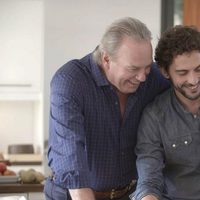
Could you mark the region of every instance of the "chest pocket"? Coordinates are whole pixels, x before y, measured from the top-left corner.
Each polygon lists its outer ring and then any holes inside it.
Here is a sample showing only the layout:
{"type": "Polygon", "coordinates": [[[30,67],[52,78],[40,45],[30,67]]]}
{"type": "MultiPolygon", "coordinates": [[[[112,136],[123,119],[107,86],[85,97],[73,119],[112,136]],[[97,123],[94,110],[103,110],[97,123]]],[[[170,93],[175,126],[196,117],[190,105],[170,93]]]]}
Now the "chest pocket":
{"type": "Polygon", "coordinates": [[[176,150],[177,148],[186,147],[192,143],[192,137],[189,135],[185,136],[183,136],[177,137],[170,141],[169,142],[170,147],[171,145],[172,151],[173,149],[176,150]]]}
{"type": "Polygon", "coordinates": [[[193,150],[192,145],[193,140],[191,135],[184,135],[186,136],[182,136],[174,137],[170,139],[166,142],[165,150],[166,162],[177,164],[182,164],[186,162],[190,162],[191,160],[191,154],[193,154],[193,150]]]}

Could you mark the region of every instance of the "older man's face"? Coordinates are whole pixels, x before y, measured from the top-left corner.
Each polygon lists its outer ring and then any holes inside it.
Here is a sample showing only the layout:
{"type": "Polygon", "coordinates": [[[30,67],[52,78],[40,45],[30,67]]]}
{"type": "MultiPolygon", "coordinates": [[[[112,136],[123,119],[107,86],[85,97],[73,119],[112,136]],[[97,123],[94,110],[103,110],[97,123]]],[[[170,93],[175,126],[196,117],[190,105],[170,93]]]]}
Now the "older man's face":
{"type": "Polygon", "coordinates": [[[105,73],[110,83],[120,92],[126,94],[132,93],[136,91],[141,83],[145,81],[147,76],[149,73],[151,68],[152,60],[152,46],[150,41],[138,41],[134,40],[128,37],[123,40],[122,44],[117,52],[117,55],[113,58],[108,57],[108,61],[105,73]]]}

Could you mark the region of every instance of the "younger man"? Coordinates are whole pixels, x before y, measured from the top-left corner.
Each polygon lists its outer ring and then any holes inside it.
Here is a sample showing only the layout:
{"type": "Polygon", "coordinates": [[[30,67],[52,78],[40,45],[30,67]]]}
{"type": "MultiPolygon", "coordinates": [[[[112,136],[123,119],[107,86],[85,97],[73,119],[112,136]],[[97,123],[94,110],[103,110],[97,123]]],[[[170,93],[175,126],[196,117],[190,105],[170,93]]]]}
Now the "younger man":
{"type": "Polygon", "coordinates": [[[200,200],[200,33],[194,27],[182,26],[176,26],[164,33],[160,40],[156,49],[156,53],[155,58],[164,76],[171,80],[173,87],[155,99],[155,101],[145,109],[138,131],[138,140],[136,148],[137,160],[137,166],[139,178],[137,189],[132,199],[141,200],[156,200],[160,199],[165,200],[200,200]]]}

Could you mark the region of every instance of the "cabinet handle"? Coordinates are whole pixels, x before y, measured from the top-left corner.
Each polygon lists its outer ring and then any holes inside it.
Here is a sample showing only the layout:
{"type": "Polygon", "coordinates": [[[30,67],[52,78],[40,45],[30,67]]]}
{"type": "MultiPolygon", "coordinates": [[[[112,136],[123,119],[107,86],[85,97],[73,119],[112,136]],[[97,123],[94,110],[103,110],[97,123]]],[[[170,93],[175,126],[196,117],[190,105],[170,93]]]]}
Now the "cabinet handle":
{"type": "Polygon", "coordinates": [[[32,84],[1,84],[0,82],[0,87],[32,87],[32,84]]]}

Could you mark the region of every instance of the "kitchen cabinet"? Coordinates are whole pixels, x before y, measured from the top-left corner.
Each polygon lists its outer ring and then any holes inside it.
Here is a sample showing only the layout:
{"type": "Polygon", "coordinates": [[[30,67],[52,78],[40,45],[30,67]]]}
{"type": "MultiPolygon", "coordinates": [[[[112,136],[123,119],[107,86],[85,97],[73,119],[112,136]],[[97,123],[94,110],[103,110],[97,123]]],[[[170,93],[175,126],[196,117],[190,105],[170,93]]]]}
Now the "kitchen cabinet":
{"type": "Polygon", "coordinates": [[[38,192],[31,192],[26,195],[28,195],[27,199],[30,200],[45,200],[45,198],[44,193],[38,192]]]}
{"type": "Polygon", "coordinates": [[[42,1],[28,1],[20,0],[16,1],[9,0],[5,1],[0,1],[0,22],[1,26],[0,37],[0,57],[1,55],[0,64],[0,100],[10,100],[14,99],[21,100],[19,99],[35,100],[40,99],[42,70],[43,68],[43,12],[42,1]]]}
{"type": "Polygon", "coordinates": [[[23,196],[28,200],[45,200],[44,194],[43,191],[44,186],[41,184],[0,184],[0,197],[15,196],[19,196],[19,197],[23,196]]]}
{"type": "Polygon", "coordinates": [[[8,193],[3,193],[1,194],[0,192],[0,197],[12,197],[13,196],[18,197],[22,197],[22,196],[26,198],[27,200],[27,193],[14,193],[6,194],[8,193]]]}
{"type": "Polygon", "coordinates": [[[44,11],[43,0],[18,0],[16,1],[10,0],[0,1],[0,23],[1,25],[0,38],[0,117],[1,124],[0,125],[0,133],[1,141],[0,152],[7,153],[7,148],[9,144],[33,144],[35,149],[35,153],[42,154],[43,152],[43,83],[43,53],[44,49],[43,46],[44,40],[43,36],[44,32],[44,11]]]}
{"type": "Polygon", "coordinates": [[[23,195],[26,199],[27,200],[45,200],[45,197],[43,193],[41,192],[30,192],[28,193],[11,193],[7,194],[3,193],[5,194],[0,194],[0,197],[17,196],[22,197],[23,195]]]}

